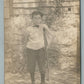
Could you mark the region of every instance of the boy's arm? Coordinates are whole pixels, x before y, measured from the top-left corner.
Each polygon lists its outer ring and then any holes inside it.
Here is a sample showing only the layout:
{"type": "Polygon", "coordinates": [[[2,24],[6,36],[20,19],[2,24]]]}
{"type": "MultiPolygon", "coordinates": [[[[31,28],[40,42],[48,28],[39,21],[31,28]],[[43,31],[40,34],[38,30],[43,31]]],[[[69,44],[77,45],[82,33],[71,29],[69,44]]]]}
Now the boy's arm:
{"type": "MultiPolygon", "coordinates": [[[[49,48],[51,43],[52,42],[55,37],[56,39],[56,32],[51,30],[52,29],[49,29],[47,25],[44,25],[43,28],[43,32],[45,29],[45,34],[47,42],[47,48],[49,48]]],[[[45,42],[46,42],[46,41],[45,40],[45,42]]],[[[45,45],[46,45],[46,44],[45,43],[45,45]]]]}

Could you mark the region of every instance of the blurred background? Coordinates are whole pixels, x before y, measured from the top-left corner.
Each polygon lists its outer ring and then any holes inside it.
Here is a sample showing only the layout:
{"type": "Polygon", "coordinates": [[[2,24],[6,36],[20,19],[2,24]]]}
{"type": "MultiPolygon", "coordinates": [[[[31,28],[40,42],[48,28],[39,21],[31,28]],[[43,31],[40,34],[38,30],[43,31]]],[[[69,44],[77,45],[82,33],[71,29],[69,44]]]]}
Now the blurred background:
{"type": "MultiPolygon", "coordinates": [[[[12,78],[12,84],[15,83],[14,80],[14,78],[16,82],[17,77],[20,75],[27,73],[26,65],[25,60],[24,53],[24,46],[25,44],[23,39],[25,35],[24,31],[27,26],[31,25],[31,15],[33,11],[37,10],[41,11],[44,15],[43,20],[44,23],[48,25],[48,27],[56,31],[55,36],[56,34],[56,38],[54,38],[52,42],[47,51],[49,62],[49,66],[51,82],[53,84],[80,84],[80,1],[78,0],[4,0],[4,20],[5,26],[4,24],[5,30],[5,68],[6,78],[7,83],[5,84],[11,84],[11,81],[7,81],[8,79],[12,78]],[[13,77],[16,76],[12,74],[20,74],[15,78],[13,77]],[[9,75],[10,72],[10,77],[9,75]]],[[[27,76],[26,78],[23,80],[27,80],[27,76]]],[[[38,79],[40,78],[37,75],[38,79]]],[[[38,69],[36,69],[37,71],[38,73],[38,69]]],[[[21,84],[25,84],[27,83],[23,83],[21,84]]],[[[20,80],[22,80],[21,78],[20,80]]]]}

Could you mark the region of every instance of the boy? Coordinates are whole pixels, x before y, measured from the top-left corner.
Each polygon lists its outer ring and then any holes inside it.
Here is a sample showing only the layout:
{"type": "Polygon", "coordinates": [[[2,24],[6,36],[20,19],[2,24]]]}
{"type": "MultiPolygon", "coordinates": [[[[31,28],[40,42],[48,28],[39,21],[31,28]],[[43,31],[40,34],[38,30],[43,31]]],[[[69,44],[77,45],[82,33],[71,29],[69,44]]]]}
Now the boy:
{"type": "Polygon", "coordinates": [[[32,13],[32,17],[33,25],[27,28],[26,33],[27,31],[28,37],[27,35],[28,40],[26,46],[26,54],[27,58],[26,61],[27,59],[28,70],[30,74],[31,78],[32,84],[35,84],[35,80],[34,77],[36,62],[37,62],[39,69],[41,77],[41,84],[45,84],[45,69],[46,59],[45,50],[45,46],[47,46],[47,43],[45,38],[44,39],[45,36],[46,34],[46,37],[49,37],[49,34],[51,38],[53,35],[49,29],[48,29],[47,25],[43,24],[42,25],[42,20],[43,14],[41,12],[37,11],[36,11],[32,13]],[[45,34],[44,36],[44,32],[45,34]]]}

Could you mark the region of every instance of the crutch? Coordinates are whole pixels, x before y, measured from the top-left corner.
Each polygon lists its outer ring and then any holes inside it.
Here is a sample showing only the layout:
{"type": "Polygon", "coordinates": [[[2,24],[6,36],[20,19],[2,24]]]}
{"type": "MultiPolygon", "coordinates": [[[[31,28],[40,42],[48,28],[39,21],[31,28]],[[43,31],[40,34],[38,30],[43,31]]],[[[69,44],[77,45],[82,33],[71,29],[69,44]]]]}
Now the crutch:
{"type": "Polygon", "coordinates": [[[43,28],[44,41],[45,49],[45,54],[47,61],[47,67],[48,71],[47,69],[48,73],[47,75],[48,77],[47,79],[48,83],[49,84],[49,80],[50,82],[49,77],[49,62],[48,58],[47,51],[48,42],[47,41],[45,28],[43,28]]]}

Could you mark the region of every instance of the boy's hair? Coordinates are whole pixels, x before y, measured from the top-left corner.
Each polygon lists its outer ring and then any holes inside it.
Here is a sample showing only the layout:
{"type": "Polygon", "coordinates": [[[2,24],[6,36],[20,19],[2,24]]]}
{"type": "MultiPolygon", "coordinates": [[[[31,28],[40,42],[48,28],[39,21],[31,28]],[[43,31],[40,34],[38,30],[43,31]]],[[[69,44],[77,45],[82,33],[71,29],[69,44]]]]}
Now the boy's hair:
{"type": "Polygon", "coordinates": [[[34,15],[41,15],[39,16],[43,17],[43,13],[39,11],[34,11],[32,14],[32,19],[34,15]]]}

